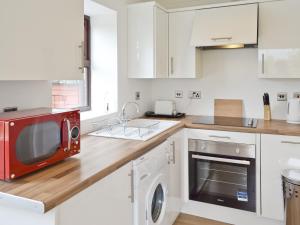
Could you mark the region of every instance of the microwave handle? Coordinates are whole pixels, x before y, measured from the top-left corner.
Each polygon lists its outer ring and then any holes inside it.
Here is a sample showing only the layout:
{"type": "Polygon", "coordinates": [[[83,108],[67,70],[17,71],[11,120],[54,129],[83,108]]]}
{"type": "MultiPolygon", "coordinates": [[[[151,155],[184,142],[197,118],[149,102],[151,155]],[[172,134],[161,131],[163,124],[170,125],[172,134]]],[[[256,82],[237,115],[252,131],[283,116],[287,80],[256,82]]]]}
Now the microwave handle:
{"type": "Polygon", "coordinates": [[[64,149],[64,151],[70,151],[71,149],[71,127],[70,120],[66,118],[64,119],[64,123],[66,123],[67,127],[68,137],[68,141],[67,148],[64,149]]]}
{"type": "Polygon", "coordinates": [[[212,157],[206,156],[194,155],[193,153],[192,158],[194,159],[198,159],[212,161],[219,162],[230,163],[244,165],[250,165],[250,162],[246,160],[242,160],[230,159],[224,158],[212,157]]]}

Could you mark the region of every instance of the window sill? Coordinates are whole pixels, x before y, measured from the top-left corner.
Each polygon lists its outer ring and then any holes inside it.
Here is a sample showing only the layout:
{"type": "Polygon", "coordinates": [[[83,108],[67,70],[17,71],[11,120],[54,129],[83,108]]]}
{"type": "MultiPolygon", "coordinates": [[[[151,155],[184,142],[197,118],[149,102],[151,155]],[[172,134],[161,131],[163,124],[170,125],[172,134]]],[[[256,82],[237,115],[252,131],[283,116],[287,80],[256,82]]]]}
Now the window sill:
{"type": "Polygon", "coordinates": [[[97,126],[93,125],[96,123],[102,124],[101,123],[105,124],[106,119],[107,120],[118,116],[118,113],[116,112],[111,112],[106,114],[102,114],[102,116],[99,112],[91,111],[87,111],[85,112],[81,112],[81,134],[86,134],[95,131],[99,125],[97,126]]]}

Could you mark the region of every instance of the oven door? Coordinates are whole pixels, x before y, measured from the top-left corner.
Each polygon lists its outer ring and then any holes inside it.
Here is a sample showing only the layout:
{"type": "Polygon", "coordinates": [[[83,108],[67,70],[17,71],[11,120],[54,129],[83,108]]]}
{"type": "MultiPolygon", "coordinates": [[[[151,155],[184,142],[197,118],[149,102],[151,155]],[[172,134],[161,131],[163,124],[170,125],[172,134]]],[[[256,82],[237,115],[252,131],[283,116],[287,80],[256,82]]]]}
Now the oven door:
{"type": "Polygon", "coordinates": [[[255,159],[231,157],[189,151],[189,196],[190,200],[199,201],[239,209],[255,212],[256,210],[255,182],[255,159]]]}

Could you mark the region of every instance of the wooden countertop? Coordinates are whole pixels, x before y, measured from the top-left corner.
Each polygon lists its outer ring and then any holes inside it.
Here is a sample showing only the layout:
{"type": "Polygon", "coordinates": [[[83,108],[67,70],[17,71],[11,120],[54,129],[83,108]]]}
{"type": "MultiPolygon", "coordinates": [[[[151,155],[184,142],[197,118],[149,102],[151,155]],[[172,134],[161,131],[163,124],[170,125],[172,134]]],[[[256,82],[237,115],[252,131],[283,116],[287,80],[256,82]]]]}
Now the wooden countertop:
{"type": "Polygon", "coordinates": [[[300,125],[294,124],[288,124],[286,121],[282,120],[273,120],[269,121],[259,120],[256,128],[234,127],[226,126],[212,125],[198,124],[194,124],[193,125],[192,120],[200,116],[187,116],[186,118],[182,119],[182,122],[184,122],[186,128],[202,129],[213,130],[218,130],[227,131],[238,132],[257,133],[270,134],[279,135],[300,136],[300,125]]]}
{"type": "Polygon", "coordinates": [[[90,136],[83,136],[81,144],[81,153],[58,164],[11,182],[0,182],[0,193],[6,196],[16,197],[19,199],[32,201],[40,203],[44,206],[42,212],[47,212],[88,187],[115,171],[132,160],[136,159],[167,139],[170,136],[184,127],[198,129],[218,130],[239,132],[277,134],[283,135],[300,136],[300,125],[294,125],[288,124],[284,121],[267,121],[259,120],[257,128],[243,128],[208,125],[192,124],[193,116],[188,116],[180,121],[180,123],[150,140],[144,142],[142,141],[125,140],[90,136]]]}
{"type": "Polygon", "coordinates": [[[19,200],[23,202],[27,200],[39,203],[44,207],[37,212],[47,212],[98,181],[110,174],[129,162],[141,156],[153,148],[166,140],[170,136],[184,127],[184,123],[181,122],[157,136],[147,141],[138,141],[88,136],[83,136],[81,140],[81,153],[62,162],[22,178],[9,182],[0,181],[0,192],[5,195],[0,197],[0,204],[6,197],[10,200],[9,196],[17,197],[15,203],[19,200]]]}

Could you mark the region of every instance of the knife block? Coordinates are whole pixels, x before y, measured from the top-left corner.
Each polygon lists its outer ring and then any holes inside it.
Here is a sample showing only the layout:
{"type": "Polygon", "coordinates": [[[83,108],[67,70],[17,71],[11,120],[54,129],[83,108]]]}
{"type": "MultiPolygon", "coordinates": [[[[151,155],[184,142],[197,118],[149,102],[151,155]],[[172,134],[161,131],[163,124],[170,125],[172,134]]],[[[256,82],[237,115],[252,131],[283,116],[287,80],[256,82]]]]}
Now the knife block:
{"type": "Polygon", "coordinates": [[[271,112],[270,105],[265,105],[264,108],[264,120],[269,121],[271,120],[271,112]]]}

